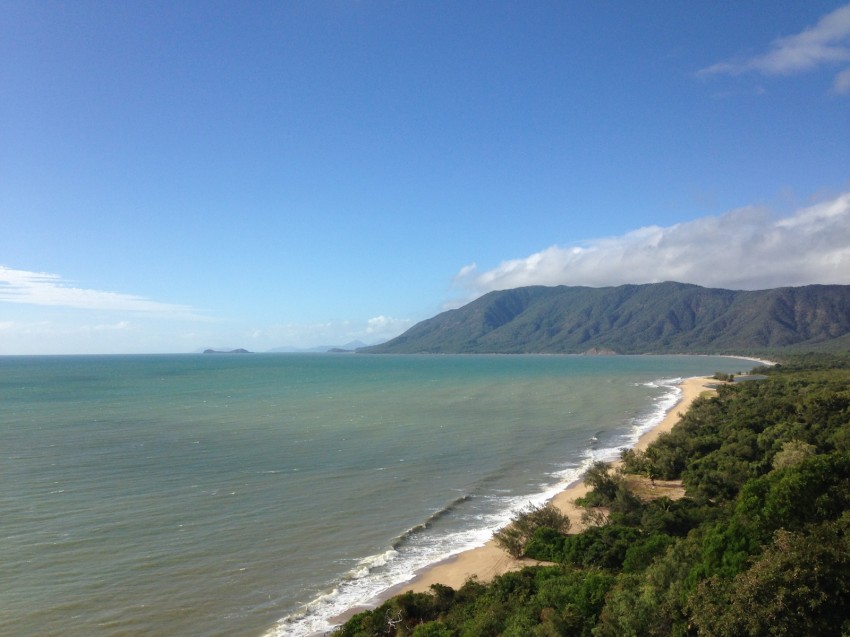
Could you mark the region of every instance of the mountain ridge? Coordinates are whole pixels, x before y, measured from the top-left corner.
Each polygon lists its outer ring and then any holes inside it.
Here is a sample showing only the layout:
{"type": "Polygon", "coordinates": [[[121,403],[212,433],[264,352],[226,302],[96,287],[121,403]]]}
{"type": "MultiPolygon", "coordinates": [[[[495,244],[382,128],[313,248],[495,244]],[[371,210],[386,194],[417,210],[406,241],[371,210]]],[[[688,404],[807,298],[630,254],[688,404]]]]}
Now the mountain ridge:
{"type": "Polygon", "coordinates": [[[665,282],[596,288],[580,286],[533,286],[490,292],[460,308],[447,311],[420,322],[401,335],[382,344],[356,350],[367,353],[565,353],[611,352],[621,354],[664,353],[754,353],[790,349],[816,351],[850,349],[850,285],[813,285],[750,291],[707,288],[692,284],[665,282]]]}

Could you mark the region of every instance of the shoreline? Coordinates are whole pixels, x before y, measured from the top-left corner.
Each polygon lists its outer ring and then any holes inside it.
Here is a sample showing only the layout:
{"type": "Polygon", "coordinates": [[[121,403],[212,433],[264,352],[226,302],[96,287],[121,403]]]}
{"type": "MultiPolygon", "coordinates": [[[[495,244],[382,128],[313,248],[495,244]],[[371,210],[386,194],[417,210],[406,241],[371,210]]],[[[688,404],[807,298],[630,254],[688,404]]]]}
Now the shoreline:
{"type": "MultiPolygon", "coordinates": [[[[492,539],[482,546],[467,550],[421,569],[413,578],[386,590],[365,604],[354,607],[332,619],[332,624],[342,624],[357,613],[372,609],[391,598],[407,592],[421,593],[430,591],[430,585],[438,583],[458,589],[472,576],[484,584],[502,574],[541,563],[527,558],[513,558],[496,544],[492,539]]],[[[661,434],[667,432],[677,424],[683,413],[687,412],[694,400],[718,382],[711,377],[689,377],[677,385],[681,393],[676,401],[666,412],[662,419],[650,429],[642,433],[632,448],[642,451],[661,434]]],[[[571,533],[580,532],[584,527],[580,519],[584,509],[574,504],[575,499],[586,494],[589,489],[579,478],[549,500],[571,520],[571,533]]],[[[620,460],[608,462],[613,467],[619,466],[620,460]]]]}

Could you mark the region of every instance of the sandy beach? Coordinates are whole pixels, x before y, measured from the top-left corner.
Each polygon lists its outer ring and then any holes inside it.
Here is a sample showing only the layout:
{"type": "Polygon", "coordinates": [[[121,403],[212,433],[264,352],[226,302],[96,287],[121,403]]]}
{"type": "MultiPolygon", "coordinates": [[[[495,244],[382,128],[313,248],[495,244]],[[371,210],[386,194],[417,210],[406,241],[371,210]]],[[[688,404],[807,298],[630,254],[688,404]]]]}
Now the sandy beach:
{"type": "MultiPolygon", "coordinates": [[[[492,540],[483,546],[462,553],[425,569],[410,581],[391,589],[383,599],[408,591],[427,592],[432,584],[439,583],[458,589],[472,576],[483,582],[488,582],[498,575],[538,563],[533,560],[512,558],[492,540]]],[[[636,449],[643,450],[662,433],[670,430],[698,396],[718,381],[709,378],[697,377],[687,379],[679,385],[682,392],[679,400],[668,412],[660,423],[642,435],[635,445],[636,449]]],[[[589,489],[579,480],[553,498],[553,503],[570,518],[573,532],[580,531],[582,527],[581,516],[583,509],[574,504],[575,499],[585,494],[589,489]]]]}

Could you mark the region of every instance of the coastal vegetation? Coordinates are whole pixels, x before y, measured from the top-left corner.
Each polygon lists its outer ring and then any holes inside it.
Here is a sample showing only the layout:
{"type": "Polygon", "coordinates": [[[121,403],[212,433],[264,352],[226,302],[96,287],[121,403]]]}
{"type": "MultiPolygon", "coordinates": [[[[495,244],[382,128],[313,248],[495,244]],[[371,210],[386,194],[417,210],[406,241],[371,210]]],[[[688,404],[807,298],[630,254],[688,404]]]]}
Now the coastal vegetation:
{"type": "Polygon", "coordinates": [[[514,516],[511,523],[495,533],[494,537],[498,545],[514,557],[518,558],[528,553],[528,545],[536,538],[538,533],[555,534],[559,536],[567,533],[571,525],[569,518],[558,510],[553,504],[549,503],[539,507],[531,504],[514,516]]]}
{"type": "Polygon", "coordinates": [[[358,349],[370,353],[559,353],[564,354],[733,353],[774,358],[778,353],[815,351],[822,352],[847,351],[850,346],[850,285],[821,285],[753,291],[714,289],[688,284],[669,282],[653,284],[596,288],[561,286],[554,287],[534,286],[491,292],[464,306],[422,321],[401,335],[381,345],[358,349]]]}
{"type": "Polygon", "coordinates": [[[598,462],[584,476],[591,490],[579,503],[585,507],[586,530],[573,534],[544,508],[529,507],[513,519],[523,529],[505,545],[512,553],[548,562],[503,575],[486,584],[472,578],[457,589],[435,584],[429,593],[406,593],[352,618],[334,633],[339,637],[420,637],[555,636],[850,635],[850,355],[809,355],[757,370],[764,379],[718,385],[716,395],[698,397],[676,427],[661,436],[643,452],[623,451],[620,470],[598,462]],[[655,480],[678,480],[686,489],[682,498],[651,495],[655,480]]]}

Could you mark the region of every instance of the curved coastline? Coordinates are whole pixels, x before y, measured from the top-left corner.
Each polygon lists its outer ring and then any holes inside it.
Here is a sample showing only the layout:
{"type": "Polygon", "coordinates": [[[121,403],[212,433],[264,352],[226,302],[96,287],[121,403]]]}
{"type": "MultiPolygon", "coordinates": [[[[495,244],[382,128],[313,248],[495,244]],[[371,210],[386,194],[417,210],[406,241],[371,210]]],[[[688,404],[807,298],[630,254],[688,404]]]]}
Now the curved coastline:
{"type": "MultiPolygon", "coordinates": [[[[458,589],[469,577],[477,577],[479,581],[486,582],[501,574],[535,564],[533,560],[512,558],[491,539],[484,546],[469,550],[422,570],[413,579],[381,596],[382,601],[393,595],[408,591],[427,592],[432,584],[439,583],[458,589]]],[[[678,385],[681,392],[678,400],[668,411],[659,423],[641,435],[633,448],[643,450],[662,433],[670,430],[692,403],[714,380],[703,377],[687,378],[678,385]]],[[[581,514],[584,510],[574,504],[575,499],[586,494],[589,488],[579,479],[551,499],[553,503],[570,518],[573,531],[582,530],[581,514]]],[[[613,461],[612,465],[617,466],[620,461],[613,461]]]]}
{"type": "MultiPolygon", "coordinates": [[[[331,620],[333,626],[343,623],[355,614],[375,607],[393,596],[409,592],[428,592],[432,584],[438,583],[458,589],[472,576],[485,583],[502,574],[539,563],[535,560],[512,558],[491,539],[482,546],[464,551],[421,569],[412,579],[388,589],[366,604],[352,608],[331,620]]],[[[677,385],[679,393],[677,400],[667,409],[663,417],[651,428],[641,433],[633,448],[643,450],[661,434],[670,430],[679,420],[682,414],[688,410],[693,401],[705,391],[710,390],[717,381],[709,377],[692,377],[681,380],[677,385]]],[[[575,499],[587,494],[588,489],[579,478],[550,500],[571,519],[573,532],[582,530],[581,516],[583,509],[574,504],[575,499]]],[[[619,460],[610,461],[611,466],[618,466],[619,460]]]]}

